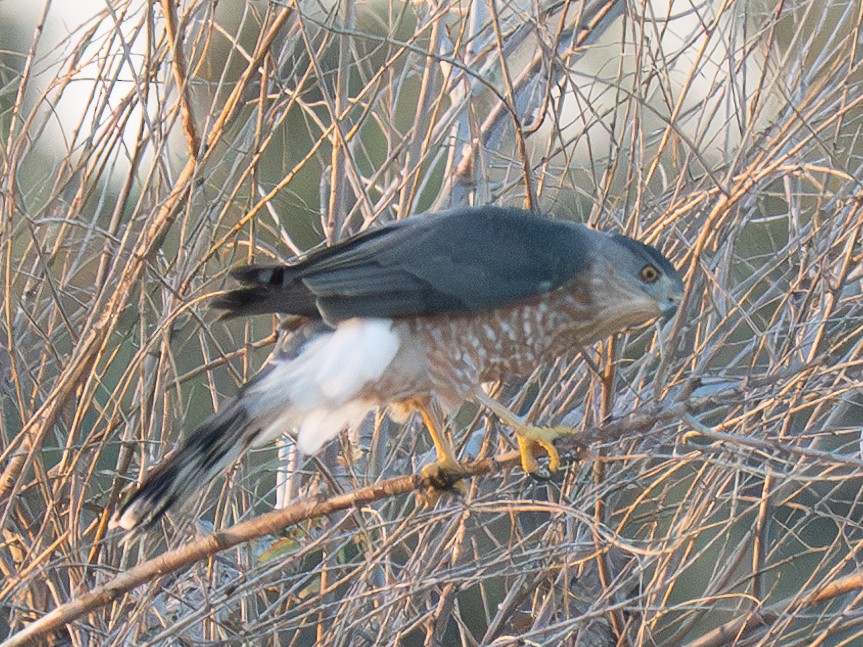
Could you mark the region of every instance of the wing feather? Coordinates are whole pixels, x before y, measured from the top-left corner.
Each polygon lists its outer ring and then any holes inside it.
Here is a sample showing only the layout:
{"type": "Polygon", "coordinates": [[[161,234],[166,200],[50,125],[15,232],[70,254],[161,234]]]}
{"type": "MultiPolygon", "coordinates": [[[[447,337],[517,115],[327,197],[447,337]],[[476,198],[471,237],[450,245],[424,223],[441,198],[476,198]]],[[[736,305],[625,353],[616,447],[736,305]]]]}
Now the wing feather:
{"type": "Polygon", "coordinates": [[[237,269],[233,274],[245,286],[218,297],[212,305],[227,311],[227,316],[272,312],[321,317],[332,323],[355,317],[395,317],[437,314],[460,314],[510,305],[565,285],[588,267],[594,232],[582,226],[553,220],[520,210],[491,207],[458,209],[438,214],[427,214],[379,228],[312,254],[296,263],[280,266],[250,266],[237,269]]]}

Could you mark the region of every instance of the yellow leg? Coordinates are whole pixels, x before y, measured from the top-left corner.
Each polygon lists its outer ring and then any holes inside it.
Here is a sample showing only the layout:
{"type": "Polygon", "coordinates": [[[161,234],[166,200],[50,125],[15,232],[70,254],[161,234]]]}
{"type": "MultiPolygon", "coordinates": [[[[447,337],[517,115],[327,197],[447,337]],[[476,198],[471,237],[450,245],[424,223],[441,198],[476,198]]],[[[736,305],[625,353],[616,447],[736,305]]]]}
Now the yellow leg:
{"type": "Polygon", "coordinates": [[[455,455],[453,448],[445,436],[440,426],[430,412],[430,405],[424,402],[413,405],[419,412],[435,446],[437,454],[437,462],[424,466],[421,472],[422,476],[435,488],[447,490],[455,488],[463,492],[464,486],[460,479],[463,470],[455,455]]]}
{"type": "Polygon", "coordinates": [[[537,470],[539,466],[533,454],[534,447],[538,445],[544,449],[549,456],[549,470],[556,471],[560,465],[560,457],[553,443],[554,440],[562,436],[575,434],[575,430],[568,427],[540,427],[527,424],[517,415],[482,391],[474,395],[475,400],[490,410],[503,422],[512,428],[517,438],[523,468],[526,472],[531,473],[537,470]]]}

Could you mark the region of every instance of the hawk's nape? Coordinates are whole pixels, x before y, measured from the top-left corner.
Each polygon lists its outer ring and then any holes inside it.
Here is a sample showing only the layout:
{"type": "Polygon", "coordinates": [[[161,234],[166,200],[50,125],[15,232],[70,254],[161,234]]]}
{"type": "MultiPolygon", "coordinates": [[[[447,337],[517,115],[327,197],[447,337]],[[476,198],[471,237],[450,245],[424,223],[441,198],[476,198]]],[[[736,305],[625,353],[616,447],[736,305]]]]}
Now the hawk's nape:
{"type": "Polygon", "coordinates": [[[482,391],[482,383],[526,375],[536,366],[625,329],[674,312],[683,295],[683,282],[669,261],[656,249],[624,236],[605,233],[513,209],[479,207],[419,216],[375,229],[286,265],[248,266],[232,272],[241,286],[215,299],[212,304],[229,316],[275,313],[299,315],[307,321],[276,350],[266,367],[159,465],[115,515],[111,523],[129,529],[151,524],[175,503],[190,498],[248,448],[268,443],[291,431],[301,452],[313,453],[346,427],[358,423],[370,408],[389,405],[399,415],[418,409],[428,427],[438,453],[438,462],[423,469],[430,482],[447,482],[446,474],[459,472],[458,460],[430,411],[452,415],[466,398],[483,402],[515,426],[525,468],[534,469],[533,446],[538,442],[550,453],[553,466],[558,461],[549,430],[524,427],[482,391]]]}

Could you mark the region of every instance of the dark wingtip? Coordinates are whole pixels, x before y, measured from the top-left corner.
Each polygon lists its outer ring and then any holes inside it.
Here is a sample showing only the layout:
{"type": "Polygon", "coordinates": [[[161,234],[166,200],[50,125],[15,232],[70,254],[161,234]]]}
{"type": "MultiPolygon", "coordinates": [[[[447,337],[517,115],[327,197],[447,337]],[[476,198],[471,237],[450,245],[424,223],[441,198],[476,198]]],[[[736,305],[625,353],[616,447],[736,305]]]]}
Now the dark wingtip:
{"type": "Polygon", "coordinates": [[[233,278],[243,285],[250,286],[264,286],[277,287],[285,284],[285,273],[286,267],[283,265],[253,265],[242,265],[231,269],[230,273],[233,278]]]}
{"type": "Polygon", "coordinates": [[[229,272],[235,280],[240,283],[240,287],[229,290],[211,299],[209,303],[210,307],[221,312],[219,317],[220,321],[236,317],[264,314],[292,314],[316,318],[320,317],[316,304],[316,298],[299,279],[292,265],[247,265],[236,267],[229,272]]]}
{"type": "Polygon", "coordinates": [[[231,290],[213,298],[210,302],[210,307],[219,311],[219,319],[224,320],[236,317],[271,312],[264,307],[269,301],[270,293],[266,287],[257,286],[231,290]]]}

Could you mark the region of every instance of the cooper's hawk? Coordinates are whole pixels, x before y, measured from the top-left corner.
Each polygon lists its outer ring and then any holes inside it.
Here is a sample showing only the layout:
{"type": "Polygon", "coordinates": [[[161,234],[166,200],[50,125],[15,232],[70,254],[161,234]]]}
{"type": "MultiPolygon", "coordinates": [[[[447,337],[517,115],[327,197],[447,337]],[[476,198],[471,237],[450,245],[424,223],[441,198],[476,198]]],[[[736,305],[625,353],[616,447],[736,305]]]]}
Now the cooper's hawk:
{"type": "Polygon", "coordinates": [[[301,452],[314,453],[347,426],[358,423],[371,408],[388,405],[399,417],[418,409],[430,431],[439,461],[423,471],[432,480],[458,471],[457,461],[432,412],[452,415],[467,398],[488,406],[515,428],[525,470],[537,467],[532,448],[538,442],[549,452],[552,469],[559,462],[552,441],[561,431],[528,426],[483,392],[482,383],[529,374],[537,365],[654,318],[673,314],[683,294],[683,282],[669,261],[654,248],[624,236],[598,232],[581,225],[552,220],[523,211],[486,206],[413,217],[375,229],[286,265],[247,266],[232,272],[242,286],[217,298],[212,304],[230,316],[281,313],[302,317],[304,322],[285,345],[276,351],[266,367],[184,441],[180,448],[161,463],[115,516],[112,525],[130,529],[156,521],[174,502],[191,497],[247,449],[271,442],[291,429],[301,452]]]}

